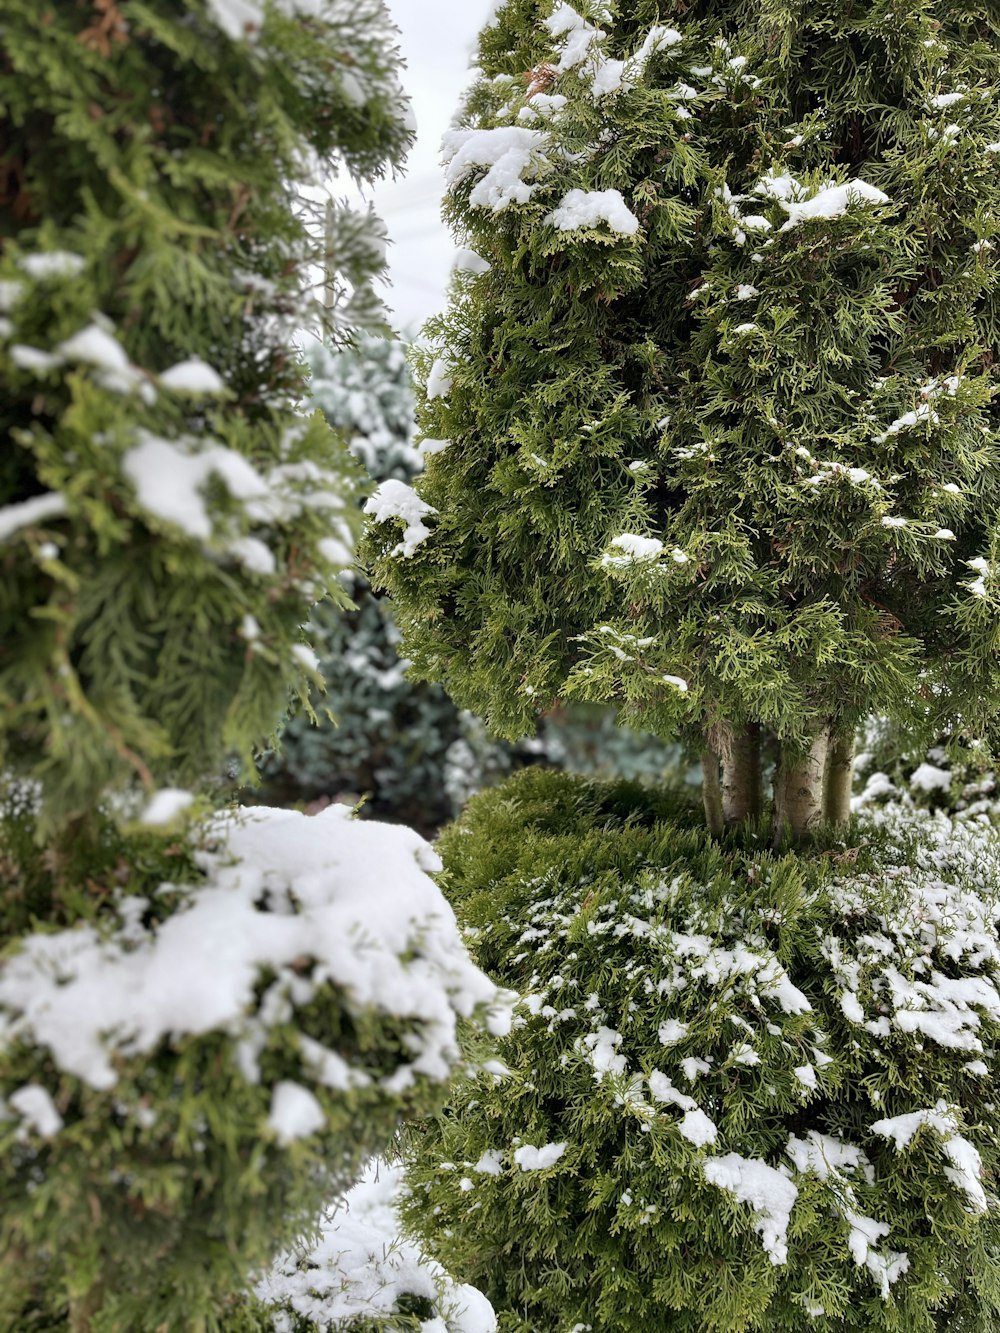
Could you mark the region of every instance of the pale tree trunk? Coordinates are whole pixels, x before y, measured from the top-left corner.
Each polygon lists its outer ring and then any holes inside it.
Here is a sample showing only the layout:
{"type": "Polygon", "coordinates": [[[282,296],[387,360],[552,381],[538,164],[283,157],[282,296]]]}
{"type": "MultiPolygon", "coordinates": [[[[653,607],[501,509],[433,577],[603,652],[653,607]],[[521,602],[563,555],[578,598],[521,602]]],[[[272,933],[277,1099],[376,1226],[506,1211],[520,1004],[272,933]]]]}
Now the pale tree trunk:
{"type": "Polygon", "coordinates": [[[70,1301],[69,1316],[69,1323],[70,1333],[91,1333],[93,1317],[99,1312],[102,1302],[102,1291],[99,1283],[84,1295],[72,1297],[70,1301]]]}
{"type": "Polygon", "coordinates": [[[831,735],[827,763],[824,800],[824,820],[835,828],[842,828],[849,824],[855,750],[855,736],[853,732],[831,735]]]}
{"type": "Polygon", "coordinates": [[[720,838],[725,829],[722,794],[719,771],[719,757],[712,751],[707,749],[702,752],[701,761],[703,780],[702,787],[703,801],[707,825],[712,837],[720,838]]]}
{"type": "Polygon", "coordinates": [[[722,796],[724,821],[728,828],[758,819],[761,813],[761,764],[759,727],[753,723],[740,728],[723,723],[713,729],[713,747],[720,755],[722,770],[722,796]]]}
{"type": "Polygon", "coordinates": [[[708,746],[702,755],[703,797],[708,825],[713,837],[720,837],[724,830],[759,818],[761,813],[761,776],[760,730],[756,723],[737,728],[728,723],[718,723],[709,728],[708,746]]]}
{"type": "Polygon", "coordinates": [[[829,735],[825,730],[815,736],[807,750],[796,750],[783,746],[775,779],[774,800],[774,844],[780,846],[787,834],[794,843],[806,842],[822,824],[824,816],[824,782],[829,735]]]}

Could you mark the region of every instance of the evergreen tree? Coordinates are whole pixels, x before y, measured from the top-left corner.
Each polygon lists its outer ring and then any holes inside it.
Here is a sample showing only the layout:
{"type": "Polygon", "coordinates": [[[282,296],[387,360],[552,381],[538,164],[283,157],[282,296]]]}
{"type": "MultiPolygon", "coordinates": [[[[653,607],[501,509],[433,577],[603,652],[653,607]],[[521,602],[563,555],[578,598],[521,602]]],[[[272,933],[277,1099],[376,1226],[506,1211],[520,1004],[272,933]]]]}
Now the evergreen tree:
{"type": "Polygon", "coordinates": [[[371,543],[418,669],[512,736],[562,697],[618,702],[623,716],[702,749],[709,828],[671,795],[531,773],[479,798],[441,844],[448,891],[483,967],[524,995],[499,1063],[410,1138],[411,1222],[456,1279],[482,1285],[506,1333],[965,1331],[995,1331],[1000,1307],[992,1086],[999,1012],[995,835],[971,823],[877,811],[845,835],[855,728],[872,711],[988,737],[996,713],[996,524],[999,476],[993,415],[1000,26],[982,3],[881,0],[611,0],[611,4],[508,0],[481,36],[479,77],[447,146],[450,217],[471,254],[422,368],[421,429],[447,442],[412,489],[384,488],[371,499],[371,543]],[[760,840],[762,753],[775,758],[775,837],[818,841],[795,856],[762,850],[760,840]]]}
{"type": "Polygon", "coordinates": [[[555,697],[615,701],[626,721],[703,749],[707,817],[716,831],[761,811],[761,734],[778,739],[775,833],[806,837],[822,819],[846,820],[854,728],[872,710],[909,719],[918,693],[930,706],[932,732],[957,717],[978,736],[994,728],[996,688],[995,519],[1000,494],[993,397],[997,335],[995,220],[1000,205],[997,18],[984,5],[827,0],[820,4],[625,0],[609,8],[510,0],[482,34],[479,74],[458,129],[447,136],[448,215],[471,255],[423,363],[421,429],[451,443],[431,459],[414,497],[395,488],[373,504],[379,575],[394,594],[408,657],[504,734],[520,735],[555,697]]]}
{"type": "Polygon", "coordinates": [[[306,382],[289,334],[325,306],[339,329],[382,319],[370,285],[383,266],[382,234],[370,216],[336,208],[315,227],[302,196],[334,171],[369,180],[399,161],[411,135],[382,0],[184,0],[7,1],[0,30],[0,1196],[0,1327],[87,1333],[209,1333],[238,1305],[251,1274],[302,1231],[410,1110],[433,1106],[459,1057],[455,1026],[496,994],[471,964],[428,872],[437,861],[409,830],[363,828],[335,810],[316,820],[274,809],[216,816],[196,790],[228,751],[248,756],[274,729],[291,689],[305,695],[317,661],[300,628],[320,595],[345,602],[336,577],[348,562],[356,509],[349,467],[323,418],[298,413],[306,382]],[[320,303],[311,288],[323,257],[321,236],[331,237],[338,271],[320,303]]]}
{"type": "MultiPolygon", "coordinates": [[[[341,575],[355,606],[345,613],[334,601],[321,602],[311,612],[310,635],[318,650],[324,688],[315,685],[283,725],[278,746],[265,758],[262,799],[282,802],[330,797],[366,798],[361,814],[401,821],[429,835],[458,813],[470,796],[524,765],[537,762],[603,776],[662,777],[677,761],[676,750],[613,724],[607,707],[585,706],[559,710],[542,719],[537,735],[513,746],[491,737],[476,717],[457,708],[441,687],[413,680],[398,650],[400,637],[389,601],[373,592],[363,572],[354,569],[341,575]]],[[[351,451],[373,481],[411,481],[423,469],[426,443],[415,445],[414,396],[404,345],[369,336],[350,348],[331,349],[317,344],[309,354],[311,401],[349,442],[351,451]]]]}

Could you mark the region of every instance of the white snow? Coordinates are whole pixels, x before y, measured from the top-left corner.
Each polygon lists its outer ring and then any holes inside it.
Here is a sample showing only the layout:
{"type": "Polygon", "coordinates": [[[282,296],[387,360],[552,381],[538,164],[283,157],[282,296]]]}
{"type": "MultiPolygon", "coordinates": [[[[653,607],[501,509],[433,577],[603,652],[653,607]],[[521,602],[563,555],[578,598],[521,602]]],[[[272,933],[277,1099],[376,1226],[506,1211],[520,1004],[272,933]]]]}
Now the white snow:
{"type": "Polygon", "coordinates": [[[460,272],[466,272],[478,275],[491,271],[491,264],[474,251],[467,248],[462,248],[457,251],[453,264],[453,270],[460,272]]]}
{"type": "Polygon", "coordinates": [[[174,524],[192,538],[208,541],[214,532],[203,490],[213,476],[222,482],[233,498],[243,500],[268,497],[269,489],[264,480],[243,456],[221,445],[213,443],[201,448],[190,439],[169,440],[144,431],[138,431],[140,443],[125,453],[122,460],[123,471],[135,487],[138,504],[161,520],[174,524]]]}
{"type": "Polygon", "coordinates": [[[574,189],[566,193],[559,205],[544,218],[544,222],[560,230],[569,231],[585,228],[594,228],[603,221],[615,233],[628,236],[635,235],[639,228],[638,218],[632,213],[618,190],[588,191],[574,189]]]}
{"type": "Polygon", "coordinates": [[[314,649],[310,645],[298,643],[292,646],[291,653],[296,662],[308,671],[319,672],[319,659],[314,649]]]}
{"type": "Polygon", "coordinates": [[[82,362],[113,373],[129,373],[131,369],[129,358],[119,342],[105,329],[95,322],[55,347],[55,353],[65,360],[82,362]]]}
{"type": "Polygon", "coordinates": [[[291,1318],[327,1331],[369,1320],[388,1328],[405,1297],[428,1300],[435,1316],[421,1324],[424,1333],[496,1333],[496,1319],[488,1300],[473,1287],[455,1284],[440,1265],[425,1256],[415,1242],[403,1236],[396,1205],[403,1186],[401,1167],[372,1161],[359,1183],[342,1199],[335,1203],[320,1222],[318,1236],[280,1256],[257,1286],[254,1294],[270,1308],[275,1330],[291,1328],[291,1318]]]}
{"type": "Polygon", "coordinates": [[[63,1121],[47,1090],[38,1084],[28,1084],[17,1090],[7,1098],[8,1105],[21,1116],[23,1124],[44,1138],[54,1137],[63,1127],[63,1121]]]}
{"type": "Polygon", "coordinates": [[[432,401],[439,398],[446,398],[450,392],[453,384],[453,376],[449,363],[443,358],[437,358],[433,363],[427,378],[426,389],[427,398],[432,401]]]}
{"type": "Polygon", "coordinates": [[[401,541],[390,553],[391,557],[401,556],[410,557],[425,540],[431,536],[431,531],[422,520],[438,511],[420,498],[412,487],[396,478],[381,483],[365,504],[363,511],[379,523],[400,519],[404,525],[404,533],[401,541]]]}
{"type": "Polygon", "coordinates": [[[761,1235],[764,1249],[775,1266],[785,1264],[788,1258],[787,1233],[792,1209],[798,1196],[797,1188],[787,1175],[759,1160],[744,1158],[734,1152],[723,1156],[709,1159],[702,1164],[705,1176],[710,1183],[731,1194],[741,1203],[749,1205],[756,1215],[755,1230],[761,1235]]]}
{"type": "Polygon", "coordinates": [[[20,256],[18,266],[33,280],[41,281],[59,278],[71,278],[79,275],[85,267],[85,261],[80,255],[67,251],[56,250],[20,256]]]}
{"type": "Polygon", "coordinates": [[[498,1176],[502,1173],[503,1150],[493,1149],[484,1152],[474,1166],[473,1170],[478,1173],[498,1176]]]}
{"type": "Polygon", "coordinates": [[[536,186],[526,183],[542,173],[547,165],[545,150],[549,145],[549,136],[543,131],[520,127],[502,127],[494,129],[465,129],[448,131],[442,140],[447,184],[452,188],[479,168],[487,168],[486,172],[474,186],[469,197],[470,207],[502,211],[514,203],[526,203],[536,186]]]}
{"type": "Polygon", "coordinates": [[[140,815],[140,823],[149,826],[162,826],[171,824],[189,807],[194,799],[193,795],[188,791],[176,788],[162,788],[157,791],[149,801],[140,815]]]}
{"type": "Polygon", "coordinates": [[[567,1145],[565,1141],[561,1143],[551,1143],[538,1147],[526,1145],[516,1148],[513,1154],[513,1160],[520,1168],[522,1172],[527,1172],[547,1169],[553,1165],[564,1155],[567,1145]]]}
{"type": "Polygon", "coordinates": [[[918,766],[910,776],[910,785],[924,792],[930,792],[936,790],[949,790],[952,782],[952,775],[950,771],[939,768],[925,761],[918,766]]]}
{"type": "Polygon", "coordinates": [[[689,1024],[675,1019],[669,1019],[659,1025],[658,1032],[659,1041],[665,1046],[673,1044],[683,1039],[689,1031],[689,1024]]]}
{"type": "Polygon", "coordinates": [[[965,100],[965,94],[960,92],[953,92],[935,95],[928,100],[928,106],[933,109],[943,109],[957,104],[965,100]]]}
{"type": "MultiPolygon", "coordinates": [[[[841,184],[830,184],[823,187],[810,198],[793,198],[777,194],[782,207],[790,215],[779,231],[786,232],[803,223],[819,219],[833,219],[846,213],[852,205],[861,203],[876,205],[889,203],[889,197],[875,187],[859,179],[855,179],[841,184]]],[[[777,188],[778,183],[778,179],[772,180],[777,188]]]]}
{"type": "Polygon", "coordinates": [[[42,495],[20,502],[0,508],[0,542],[8,541],[18,530],[67,514],[65,496],[57,492],[48,492],[42,495]]]}
{"type": "MultiPolygon", "coordinates": [[[[326,983],[338,986],[351,1013],[382,1011],[412,1025],[405,1056],[383,1085],[402,1091],[420,1074],[445,1081],[460,1060],[456,1023],[486,1005],[488,1027],[501,1033],[509,1026],[509,1000],[470,961],[450,907],[427,872],[441,869],[437,856],[419,836],[406,828],[352,819],[344,806],[332,805],[316,816],[258,807],[219,817],[210,828],[211,848],[197,854],[207,881],[182,890],[186,904],[160,924],[144,925],[126,901],[121,908],[123,924],[117,933],[101,933],[91,925],[29,935],[0,968],[0,1049],[15,1042],[33,1043],[49,1052],[56,1067],[99,1089],[115,1086],[121,1061],[150,1053],[164,1040],[221,1031],[238,1042],[245,1076],[259,1079],[257,1056],[273,1023],[289,1021],[289,995],[302,1005],[326,983]],[[258,1005],[257,989],[265,972],[272,975],[267,1004],[258,1005]],[[301,974],[302,958],[316,959],[313,975],[301,974]]],[[[303,1054],[302,1084],[330,1069],[334,1087],[370,1082],[373,1075],[313,1043],[303,1054]]]]}
{"type": "Polygon", "coordinates": [[[296,1139],[309,1136],[321,1130],[326,1122],[326,1117],[318,1101],[308,1089],[290,1080],[283,1080],[274,1085],[268,1123],[280,1142],[286,1145],[296,1139]]]}
{"type": "Polygon", "coordinates": [[[718,1129],[714,1122],[700,1109],[696,1109],[687,1112],[678,1126],[680,1134],[697,1147],[705,1147],[713,1145],[716,1141],[718,1136],[718,1129]]]}
{"type": "Polygon", "coordinates": [[[174,365],[160,375],[160,383],[169,390],[197,395],[216,395],[222,392],[225,386],[221,376],[210,366],[198,357],[192,357],[174,365]]]}
{"type": "Polygon", "coordinates": [[[625,533],[614,537],[608,545],[623,554],[615,557],[605,556],[602,563],[618,565],[622,565],[637,561],[647,561],[656,559],[663,551],[664,545],[659,539],[641,536],[637,534],[625,533]]]}

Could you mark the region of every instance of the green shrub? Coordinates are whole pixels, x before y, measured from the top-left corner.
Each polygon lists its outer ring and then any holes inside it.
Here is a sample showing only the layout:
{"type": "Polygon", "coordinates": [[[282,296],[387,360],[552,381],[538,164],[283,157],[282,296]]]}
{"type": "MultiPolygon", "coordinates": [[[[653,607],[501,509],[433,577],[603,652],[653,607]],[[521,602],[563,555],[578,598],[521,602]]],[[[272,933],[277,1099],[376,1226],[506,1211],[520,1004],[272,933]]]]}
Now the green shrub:
{"type": "Polygon", "coordinates": [[[320,414],[301,415],[305,371],[291,344],[293,327],[325,318],[339,333],[382,320],[370,283],[384,268],[384,239],[374,217],[333,206],[324,233],[303,196],[339,170],[368,182],[399,163],[412,136],[383,0],[102,0],[95,4],[5,0],[0,27],[0,1067],[0,1329],[100,1333],[213,1333],[250,1281],[391,1136],[403,1115],[436,1105],[461,1056],[455,1030],[496,993],[472,964],[429,872],[438,862],[415,833],[352,823],[342,809],[315,819],[265,808],[213,817],[205,782],[228,752],[249,759],[274,731],[289,697],[319,680],[303,626],[318,598],[347,603],[337,576],[350,561],[356,510],[350,461],[320,414]],[[312,289],[325,260],[330,291],[322,304],[312,289]]]}
{"type": "Polygon", "coordinates": [[[3,822],[5,884],[12,904],[47,910],[48,930],[23,934],[0,967],[0,1191],[5,1203],[0,1228],[0,1328],[18,1328],[73,1301],[79,1328],[125,1332],[214,1328],[240,1295],[249,1274],[313,1225],[324,1204],[352,1183],[367,1157],[388,1143],[403,1117],[437,1105],[460,1056],[455,1027],[495,998],[495,990],[470,963],[427,870],[437,863],[416,833],[352,820],[342,806],[313,817],[261,808],[199,824],[187,839],[148,829],[123,833],[108,821],[95,848],[61,866],[33,843],[23,810],[3,822]]]}
{"type": "MultiPolygon", "coordinates": [[[[350,612],[327,600],[314,607],[309,626],[325,688],[313,685],[308,701],[300,701],[283,725],[279,745],[264,758],[262,799],[278,804],[328,797],[365,800],[363,815],[400,821],[429,834],[458,813],[470,795],[526,765],[537,762],[608,776],[659,776],[677,759],[676,749],[616,725],[610,710],[596,707],[559,708],[542,719],[537,736],[515,746],[490,736],[478,718],[457,708],[441,687],[413,679],[399,651],[400,635],[388,600],[373,591],[363,571],[352,570],[341,576],[355,605],[350,612]]],[[[308,353],[312,369],[311,402],[347,440],[353,454],[373,481],[410,481],[423,469],[423,456],[415,445],[414,395],[403,344],[364,336],[349,350],[316,346],[308,353]]]]}
{"type": "Polygon", "coordinates": [[[989,829],[890,810],[853,829],[851,840],[797,856],[768,853],[751,831],[713,844],[681,797],[531,770],[479,798],[441,841],[446,888],[474,942],[476,959],[496,980],[524,995],[494,1071],[455,1091],[445,1113],[410,1134],[408,1220],[451,1274],[482,1289],[496,1308],[503,1333],[781,1330],[995,1330],[1000,1319],[994,1174],[1000,1160],[992,1063],[1000,1030],[1000,846],[989,829]]]}

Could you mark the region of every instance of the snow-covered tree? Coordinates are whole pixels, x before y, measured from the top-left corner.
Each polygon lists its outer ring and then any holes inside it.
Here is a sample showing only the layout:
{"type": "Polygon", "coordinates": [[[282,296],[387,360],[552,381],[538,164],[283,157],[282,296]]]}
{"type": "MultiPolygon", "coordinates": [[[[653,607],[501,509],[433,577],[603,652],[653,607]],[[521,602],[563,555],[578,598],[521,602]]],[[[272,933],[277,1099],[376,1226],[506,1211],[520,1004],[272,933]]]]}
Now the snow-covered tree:
{"type": "Polygon", "coordinates": [[[1000,204],[997,17],[974,5],[832,0],[816,5],[518,3],[504,4],[481,38],[480,76],[446,145],[449,214],[468,257],[448,313],[434,325],[423,369],[421,429],[443,441],[412,495],[395,487],[373,503],[375,548],[416,668],[507,735],[523,734],[555,697],[615,701],[624,720],[704,750],[706,804],[712,828],[757,817],[761,807],[761,732],[779,739],[775,830],[806,838],[822,819],[846,820],[853,732],[870,711],[906,716],[917,691],[931,701],[936,730],[956,716],[980,735],[995,724],[998,625],[993,548],[1000,487],[994,412],[997,256],[992,238],[1000,204]]]}
{"type": "Polygon", "coordinates": [[[1000,480],[993,408],[1000,144],[1000,25],[982,4],[885,0],[611,0],[610,4],[509,0],[482,35],[478,81],[447,143],[450,216],[470,254],[423,368],[422,430],[446,443],[411,490],[386,489],[372,497],[372,544],[417,668],[511,735],[565,696],[618,702],[624,716],[703,749],[707,821],[669,795],[533,772],[478,798],[441,844],[449,893],[485,970],[524,996],[498,1062],[411,1137],[408,1212],[435,1258],[490,1298],[504,1333],[766,1333],[992,1330],[998,1325],[995,1066],[1000,1020],[996,835],[986,826],[894,810],[846,828],[854,728],[870,712],[924,716],[929,730],[958,715],[968,736],[990,732],[997,704],[996,522],[1000,480]],[[776,757],[776,851],[761,846],[761,752],[776,757]],[[813,847],[783,853],[786,831],[813,847]]]}
{"type": "MultiPolygon", "coordinates": [[[[536,762],[609,776],[662,776],[677,760],[676,750],[613,724],[608,708],[580,705],[545,716],[536,735],[514,746],[490,736],[477,718],[457,707],[439,685],[413,680],[399,651],[400,636],[389,601],[372,590],[363,572],[355,568],[342,576],[355,607],[346,613],[335,601],[320,602],[311,613],[310,635],[318,653],[323,686],[314,686],[307,701],[298,703],[281,730],[279,743],[263,762],[264,799],[311,800],[322,797],[365,798],[364,815],[400,820],[429,834],[458,813],[471,794],[509,775],[517,767],[536,762]]],[[[346,439],[353,454],[373,482],[412,482],[435,442],[415,443],[415,400],[404,344],[368,336],[349,348],[314,347],[309,353],[311,402],[346,439]]]]}
{"type": "Polygon", "coordinates": [[[493,1002],[496,990],[473,966],[429,872],[438,862],[413,832],[356,825],[339,809],[317,818],[265,809],[214,816],[198,787],[228,751],[249,756],[275,728],[290,691],[307,691],[317,659],[301,628],[318,597],[338,598],[357,506],[346,458],[323,418],[298,413],[306,382],[289,334],[305,318],[345,328],[381,318],[369,284],[383,266],[382,234],[372,218],[340,208],[314,221],[305,201],[332,172],[369,180],[400,160],[411,132],[382,0],[139,0],[68,4],[9,0],[0,27],[0,1216],[0,1327],[106,1333],[218,1329],[256,1270],[318,1217],[321,1207],[391,1135],[403,1114],[435,1104],[459,1057],[456,1026],[493,1002]],[[327,293],[312,291],[330,238],[335,266],[327,293]]]}

